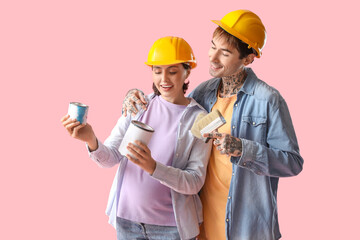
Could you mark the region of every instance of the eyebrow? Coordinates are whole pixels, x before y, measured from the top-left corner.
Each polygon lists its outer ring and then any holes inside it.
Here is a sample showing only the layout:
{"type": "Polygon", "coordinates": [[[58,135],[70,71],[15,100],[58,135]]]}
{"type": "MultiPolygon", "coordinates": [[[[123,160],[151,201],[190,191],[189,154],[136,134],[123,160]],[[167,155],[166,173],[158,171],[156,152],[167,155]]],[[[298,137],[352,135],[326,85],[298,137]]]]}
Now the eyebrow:
{"type": "MultiPolygon", "coordinates": [[[[169,69],[174,68],[178,69],[178,66],[171,66],[166,69],[169,69]]],[[[153,66],[154,69],[161,69],[161,67],[157,66],[153,66]]]]}
{"type": "MultiPolygon", "coordinates": [[[[228,49],[224,48],[220,48],[221,50],[232,54],[233,52],[228,49]]],[[[214,42],[212,41],[214,40],[211,41],[214,46],[216,46],[214,42]]]]}

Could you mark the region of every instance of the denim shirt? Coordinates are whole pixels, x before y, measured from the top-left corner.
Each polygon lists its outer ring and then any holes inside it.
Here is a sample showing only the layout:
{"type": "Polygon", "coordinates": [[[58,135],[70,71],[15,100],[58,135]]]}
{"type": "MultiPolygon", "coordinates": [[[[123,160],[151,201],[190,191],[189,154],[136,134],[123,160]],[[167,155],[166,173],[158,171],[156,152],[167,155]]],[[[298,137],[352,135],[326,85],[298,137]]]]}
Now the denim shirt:
{"type": "MultiPolygon", "coordinates": [[[[231,157],[232,167],[232,175],[226,209],[226,216],[224,220],[226,224],[226,238],[232,240],[275,240],[281,237],[279,229],[277,205],[277,190],[279,177],[286,177],[298,175],[302,171],[303,160],[299,153],[299,148],[287,104],[278,91],[256,77],[252,69],[246,67],[247,77],[244,84],[237,94],[237,99],[233,107],[233,113],[231,121],[231,135],[241,139],[243,147],[241,157],[231,157]]],[[[213,78],[199,85],[189,96],[192,97],[209,112],[217,100],[217,91],[222,78],[213,78]]]]}
{"type": "MultiPolygon", "coordinates": [[[[157,162],[152,177],[170,188],[173,207],[175,215],[175,219],[181,239],[188,239],[196,237],[199,233],[199,224],[203,221],[202,206],[198,193],[202,187],[205,181],[206,171],[212,145],[194,137],[190,130],[198,114],[207,112],[192,98],[190,103],[185,109],[181,117],[177,130],[177,139],[175,147],[175,155],[171,166],[167,166],[157,162]]],[[[128,159],[120,154],[118,150],[127,129],[132,120],[137,120],[143,115],[144,110],[139,108],[139,113],[133,118],[130,113],[125,117],[121,117],[104,143],[98,142],[98,149],[89,153],[90,158],[96,162],[100,167],[111,167],[119,163],[119,166],[110,191],[106,213],[109,217],[109,223],[115,227],[118,202],[121,191],[122,179],[128,159]]],[[[147,103],[155,96],[152,94],[146,97],[147,103]]],[[[166,144],[166,138],[165,141],[157,144],[166,144]]]]}

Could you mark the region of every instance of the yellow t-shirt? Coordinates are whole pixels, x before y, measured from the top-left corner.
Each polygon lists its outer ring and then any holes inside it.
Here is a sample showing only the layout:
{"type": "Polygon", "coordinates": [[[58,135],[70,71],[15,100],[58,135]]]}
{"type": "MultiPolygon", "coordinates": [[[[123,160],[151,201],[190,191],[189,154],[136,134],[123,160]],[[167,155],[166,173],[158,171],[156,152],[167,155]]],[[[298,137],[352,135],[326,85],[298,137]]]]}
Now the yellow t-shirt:
{"type": "MultiPolygon", "coordinates": [[[[226,239],[225,230],[225,217],[227,200],[230,184],[232,173],[232,164],[229,156],[220,154],[220,151],[213,145],[211,154],[207,170],[207,174],[205,182],[200,194],[203,206],[204,222],[201,227],[199,239],[218,240],[226,239]]],[[[222,98],[218,97],[216,102],[212,109],[218,109],[226,120],[226,124],[217,130],[221,133],[226,133],[231,134],[231,121],[233,110],[233,106],[238,96],[235,95],[228,98],[222,98]]]]}

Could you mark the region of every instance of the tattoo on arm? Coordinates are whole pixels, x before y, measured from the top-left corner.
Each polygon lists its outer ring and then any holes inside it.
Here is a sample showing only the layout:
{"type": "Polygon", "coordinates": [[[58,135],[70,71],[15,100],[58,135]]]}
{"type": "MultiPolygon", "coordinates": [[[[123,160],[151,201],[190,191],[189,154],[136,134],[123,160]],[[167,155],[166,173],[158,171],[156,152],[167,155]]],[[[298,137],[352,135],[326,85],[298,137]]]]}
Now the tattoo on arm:
{"type": "Polygon", "coordinates": [[[226,148],[227,153],[233,156],[241,156],[242,152],[242,144],[241,139],[236,138],[230,135],[227,135],[225,138],[225,142],[227,147],[226,148]]]}

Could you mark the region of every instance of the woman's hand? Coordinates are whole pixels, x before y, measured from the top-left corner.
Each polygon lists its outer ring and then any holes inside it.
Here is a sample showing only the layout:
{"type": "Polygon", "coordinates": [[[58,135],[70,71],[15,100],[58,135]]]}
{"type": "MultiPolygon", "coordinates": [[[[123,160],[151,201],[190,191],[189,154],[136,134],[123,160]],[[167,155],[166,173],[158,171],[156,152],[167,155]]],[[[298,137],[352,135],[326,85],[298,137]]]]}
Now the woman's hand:
{"type": "Polygon", "coordinates": [[[70,119],[70,115],[65,115],[61,120],[62,123],[64,127],[72,138],[78,139],[87,143],[91,151],[92,151],[96,150],[98,146],[95,134],[90,124],[80,124],[80,122],[75,119],[70,119]]]}
{"type": "Polygon", "coordinates": [[[129,143],[127,147],[127,148],[134,157],[128,154],[126,156],[127,158],[140,167],[145,171],[152,175],[156,167],[156,162],[151,156],[151,152],[149,148],[144,144],[136,139],[135,144],[129,143]]]}

